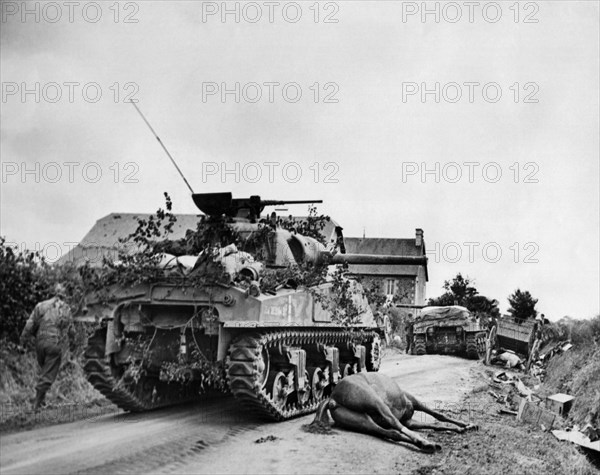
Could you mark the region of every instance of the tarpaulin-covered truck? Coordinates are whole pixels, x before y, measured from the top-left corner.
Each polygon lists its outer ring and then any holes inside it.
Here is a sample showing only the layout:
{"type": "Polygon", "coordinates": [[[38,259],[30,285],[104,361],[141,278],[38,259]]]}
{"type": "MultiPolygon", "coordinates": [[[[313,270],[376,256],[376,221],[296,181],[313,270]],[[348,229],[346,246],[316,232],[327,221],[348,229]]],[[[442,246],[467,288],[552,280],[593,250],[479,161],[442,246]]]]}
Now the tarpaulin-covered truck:
{"type": "Polygon", "coordinates": [[[464,355],[475,360],[481,358],[485,355],[486,343],[486,331],[481,326],[477,318],[464,307],[455,305],[442,307],[435,306],[423,308],[413,324],[414,345],[413,350],[415,355],[432,354],[453,354],[464,355]]]}

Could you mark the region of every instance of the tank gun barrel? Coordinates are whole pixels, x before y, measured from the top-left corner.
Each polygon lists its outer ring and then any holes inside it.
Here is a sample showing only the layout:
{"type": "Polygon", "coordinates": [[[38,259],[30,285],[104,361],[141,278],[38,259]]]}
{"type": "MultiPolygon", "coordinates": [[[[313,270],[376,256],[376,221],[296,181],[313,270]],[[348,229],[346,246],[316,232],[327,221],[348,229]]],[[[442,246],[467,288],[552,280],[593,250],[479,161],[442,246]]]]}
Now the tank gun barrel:
{"type": "Polygon", "coordinates": [[[385,255],[363,254],[344,254],[338,253],[331,257],[330,264],[342,264],[344,263],[360,265],[418,265],[427,266],[427,256],[385,255]]]}
{"type": "Polygon", "coordinates": [[[250,196],[249,198],[233,198],[230,192],[225,193],[197,193],[192,195],[194,202],[199,209],[206,214],[212,216],[219,216],[224,214],[230,217],[239,217],[248,218],[254,220],[258,219],[265,206],[270,206],[290,204],[299,204],[322,203],[322,200],[263,200],[257,195],[250,196]]]}
{"type": "Polygon", "coordinates": [[[324,202],[321,200],[261,200],[260,203],[263,206],[271,206],[291,204],[305,204],[320,203],[324,202]]]}

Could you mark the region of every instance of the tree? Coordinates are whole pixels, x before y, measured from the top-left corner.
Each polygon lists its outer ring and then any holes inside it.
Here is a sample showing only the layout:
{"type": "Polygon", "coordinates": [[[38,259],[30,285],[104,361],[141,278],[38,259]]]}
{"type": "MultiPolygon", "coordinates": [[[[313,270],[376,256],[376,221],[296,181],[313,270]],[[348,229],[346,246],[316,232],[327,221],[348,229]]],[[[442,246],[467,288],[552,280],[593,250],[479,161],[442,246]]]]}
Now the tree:
{"type": "Polygon", "coordinates": [[[430,299],[428,304],[432,306],[442,306],[455,305],[467,306],[467,304],[478,292],[476,288],[471,285],[472,281],[468,276],[464,277],[459,273],[451,280],[445,280],[443,287],[446,292],[439,297],[430,299]]]}
{"type": "Polygon", "coordinates": [[[537,315],[537,311],[535,310],[535,306],[539,300],[533,298],[529,291],[522,291],[518,288],[514,293],[508,296],[508,301],[510,305],[508,311],[514,319],[518,323],[530,318],[534,319],[537,315]]]}

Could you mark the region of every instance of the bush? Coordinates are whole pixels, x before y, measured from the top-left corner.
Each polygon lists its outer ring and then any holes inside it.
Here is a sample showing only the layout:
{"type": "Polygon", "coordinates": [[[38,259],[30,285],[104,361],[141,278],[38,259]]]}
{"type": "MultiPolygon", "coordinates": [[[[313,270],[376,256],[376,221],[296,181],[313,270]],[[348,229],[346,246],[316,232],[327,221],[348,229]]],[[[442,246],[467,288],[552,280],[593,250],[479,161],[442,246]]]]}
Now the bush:
{"type": "Polygon", "coordinates": [[[544,395],[549,395],[557,392],[561,392],[574,395],[575,399],[569,416],[572,422],[582,426],[588,422],[595,426],[600,428],[600,387],[598,383],[600,379],[600,347],[598,343],[600,339],[600,315],[591,319],[585,320],[577,320],[566,318],[550,326],[552,332],[558,336],[558,340],[570,339],[574,346],[572,350],[551,359],[547,367],[547,378],[544,384],[544,395]]]}
{"type": "Polygon", "coordinates": [[[571,340],[574,345],[579,345],[588,343],[597,342],[600,340],[600,314],[590,320],[575,320],[572,325],[570,335],[571,340]]]}
{"type": "Polygon", "coordinates": [[[55,283],[60,282],[65,285],[69,294],[73,299],[77,292],[78,273],[73,267],[65,266],[52,266],[45,262],[38,253],[26,252],[17,252],[11,247],[6,245],[5,238],[0,237],[0,339],[18,344],[20,334],[31,312],[37,303],[47,299],[52,295],[52,290],[55,283]]]}

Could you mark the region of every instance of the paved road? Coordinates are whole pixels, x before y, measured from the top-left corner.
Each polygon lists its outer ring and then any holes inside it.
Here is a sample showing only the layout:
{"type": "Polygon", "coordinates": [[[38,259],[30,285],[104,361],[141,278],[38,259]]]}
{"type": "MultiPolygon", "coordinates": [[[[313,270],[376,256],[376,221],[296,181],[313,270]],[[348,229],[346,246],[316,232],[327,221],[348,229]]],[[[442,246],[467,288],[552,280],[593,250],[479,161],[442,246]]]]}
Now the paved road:
{"type": "MultiPolygon", "coordinates": [[[[304,432],[301,426],[310,422],[313,415],[281,423],[267,423],[247,416],[232,397],[225,396],[221,399],[138,415],[106,415],[89,420],[57,425],[0,437],[0,471],[5,475],[20,473],[141,473],[337,473],[358,472],[369,473],[399,471],[398,463],[405,469],[419,466],[425,456],[404,445],[379,440],[365,435],[336,430],[333,435],[317,435],[304,432]]],[[[396,355],[385,359],[381,371],[392,377],[405,389],[432,405],[459,402],[463,393],[472,387],[470,369],[477,363],[463,359],[441,356],[414,356],[396,355]]]]}

